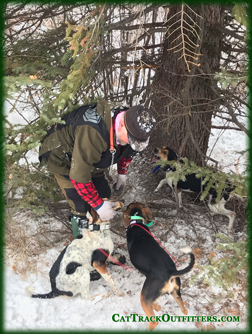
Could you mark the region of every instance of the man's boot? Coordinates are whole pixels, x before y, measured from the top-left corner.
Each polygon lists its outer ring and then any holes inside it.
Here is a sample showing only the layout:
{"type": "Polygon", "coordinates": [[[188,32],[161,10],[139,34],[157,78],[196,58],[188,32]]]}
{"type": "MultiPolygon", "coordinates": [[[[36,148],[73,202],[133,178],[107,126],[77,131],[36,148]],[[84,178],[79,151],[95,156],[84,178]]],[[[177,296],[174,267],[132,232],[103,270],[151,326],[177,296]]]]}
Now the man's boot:
{"type": "Polygon", "coordinates": [[[84,228],[88,228],[88,220],[86,216],[71,215],[70,218],[69,216],[72,225],[72,229],[73,233],[75,239],[80,236],[82,236],[82,229],[84,228]]]}

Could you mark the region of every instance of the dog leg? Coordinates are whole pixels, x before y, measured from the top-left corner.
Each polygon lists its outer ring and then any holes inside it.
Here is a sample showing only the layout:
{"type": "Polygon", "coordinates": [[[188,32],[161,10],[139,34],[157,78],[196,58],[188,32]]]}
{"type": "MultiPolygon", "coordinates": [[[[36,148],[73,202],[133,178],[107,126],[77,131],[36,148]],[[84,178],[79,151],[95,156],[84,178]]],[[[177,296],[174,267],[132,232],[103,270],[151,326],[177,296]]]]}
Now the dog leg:
{"type": "Polygon", "coordinates": [[[158,311],[162,308],[155,302],[162,294],[162,290],[164,287],[164,281],[156,278],[148,277],[145,281],[142,290],[140,294],[140,299],[141,305],[146,315],[150,319],[149,328],[151,332],[158,324],[158,322],[150,320],[155,319],[155,314],[153,309],[157,310],[158,311]]]}
{"type": "Polygon", "coordinates": [[[212,205],[209,203],[208,202],[208,206],[211,212],[210,213],[212,216],[218,214],[223,215],[229,218],[228,232],[231,233],[232,231],[235,218],[236,214],[232,211],[225,208],[226,201],[225,201],[223,197],[218,203],[212,205]]]}
{"type": "Polygon", "coordinates": [[[229,233],[232,233],[234,221],[235,221],[236,213],[231,211],[228,215],[229,219],[229,223],[228,230],[229,233]]]}
{"type": "Polygon", "coordinates": [[[210,210],[210,221],[214,230],[215,234],[219,232],[217,227],[214,221],[213,216],[216,214],[212,212],[210,208],[212,199],[212,194],[209,194],[208,202],[207,204],[210,210]]]}
{"type": "Polygon", "coordinates": [[[154,191],[155,192],[156,192],[165,184],[167,184],[167,179],[164,179],[160,181],[160,182],[154,191]]]}
{"type": "Polygon", "coordinates": [[[187,315],[188,313],[187,309],[185,307],[182,299],[180,295],[180,292],[174,288],[174,289],[171,293],[172,296],[179,306],[183,314],[187,315]]]}
{"type": "Polygon", "coordinates": [[[161,306],[155,302],[154,304],[153,302],[153,307],[156,312],[157,310],[157,312],[161,310],[161,306]]]}
{"type": "Polygon", "coordinates": [[[124,296],[124,293],[120,291],[117,287],[115,282],[114,279],[109,271],[108,271],[105,263],[99,263],[101,262],[94,261],[93,264],[94,267],[101,275],[110,285],[111,286],[114,293],[119,296],[124,296]]]}
{"type": "Polygon", "coordinates": [[[170,188],[171,188],[175,198],[176,206],[176,210],[172,211],[171,215],[177,215],[179,211],[180,208],[182,208],[182,190],[177,188],[177,184],[174,184],[172,179],[170,176],[167,180],[167,182],[170,188]]]}
{"type": "MultiPolygon", "coordinates": [[[[141,291],[140,293],[140,299],[141,305],[146,315],[150,320],[150,317],[155,316],[154,309],[153,311],[154,305],[155,303],[146,300],[143,295],[141,291]]],[[[149,326],[150,331],[153,331],[154,329],[158,324],[158,322],[151,322],[150,321],[149,326]]]]}
{"type": "Polygon", "coordinates": [[[177,189],[178,202],[179,208],[180,208],[184,207],[182,205],[182,193],[181,189],[177,189]]]}
{"type": "Polygon", "coordinates": [[[110,296],[112,294],[109,292],[101,293],[93,295],[90,294],[90,277],[89,279],[90,274],[88,270],[85,269],[85,273],[84,270],[81,276],[82,285],[80,293],[82,298],[88,300],[94,300],[97,296],[101,296],[102,298],[106,298],[110,296]]]}
{"type": "Polygon", "coordinates": [[[177,184],[175,184],[174,187],[173,192],[175,197],[176,207],[176,216],[179,212],[180,207],[181,209],[182,203],[181,190],[179,189],[177,189],[177,184]]]}
{"type": "MultiPolygon", "coordinates": [[[[79,281],[80,285],[81,285],[78,289],[80,293],[82,298],[86,300],[94,300],[97,295],[91,295],[90,292],[90,275],[89,271],[85,268],[84,267],[80,267],[72,276],[77,275],[79,276],[75,277],[75,286],[78,286],[77,282],[79,281]]],[[[71,279],[71,280],[73,284],[73,276],[71,279]]]]}
{"type": "Polygon", "coordinates": [[[90,275],[88,271],[87,275],[85,275],[81,276],[81,278],[82,284],[80,294],[81,292],[81,297],[86,300],[92,300],[97,296],[95,295],[91,295],[90,292],[90,277],[87,277],[90,275]]]}

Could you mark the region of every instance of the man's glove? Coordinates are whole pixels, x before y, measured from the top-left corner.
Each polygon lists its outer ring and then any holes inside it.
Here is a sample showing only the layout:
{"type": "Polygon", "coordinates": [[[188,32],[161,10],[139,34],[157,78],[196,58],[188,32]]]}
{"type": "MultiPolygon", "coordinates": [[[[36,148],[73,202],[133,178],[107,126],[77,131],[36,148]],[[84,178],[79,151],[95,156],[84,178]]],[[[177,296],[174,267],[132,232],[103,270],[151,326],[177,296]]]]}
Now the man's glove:
{"type": "Polygon", "coordinates": [[[117,182],[113,185],[114,194],[117,196],[123,195],[122,194],[124,190],[125,189],[127,176],[124,174],[118,174],[117,178],[117,182]]]}
{"type": "Polygon", "coordinates": [[[102,221],[108,221],[112,219],[116,214],[116,211],[113,210],[113,207],[115,207],[118,205],[114,202],[108,201],[104,201],[101,207],[98,209],[96,211],[102,221]]]}

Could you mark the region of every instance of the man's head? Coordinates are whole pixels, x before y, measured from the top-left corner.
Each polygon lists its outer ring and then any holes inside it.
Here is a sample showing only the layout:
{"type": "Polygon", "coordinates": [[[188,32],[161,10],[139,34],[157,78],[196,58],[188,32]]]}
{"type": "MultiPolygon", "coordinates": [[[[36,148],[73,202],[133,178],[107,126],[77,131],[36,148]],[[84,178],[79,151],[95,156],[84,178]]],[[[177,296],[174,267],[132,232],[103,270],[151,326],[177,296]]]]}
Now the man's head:
{"type": "Polygon", "coordinates": [[[150,135],[153,131],[156,125],[156,121],[153,114],[150,109],[140,105],[138,105],[128,109],[125,113],[123,119],[121,120],[117,137],[122,145],[129,143],[132,148],[136,151],[141,151],[146,148],[149,142],[150,135]]]}

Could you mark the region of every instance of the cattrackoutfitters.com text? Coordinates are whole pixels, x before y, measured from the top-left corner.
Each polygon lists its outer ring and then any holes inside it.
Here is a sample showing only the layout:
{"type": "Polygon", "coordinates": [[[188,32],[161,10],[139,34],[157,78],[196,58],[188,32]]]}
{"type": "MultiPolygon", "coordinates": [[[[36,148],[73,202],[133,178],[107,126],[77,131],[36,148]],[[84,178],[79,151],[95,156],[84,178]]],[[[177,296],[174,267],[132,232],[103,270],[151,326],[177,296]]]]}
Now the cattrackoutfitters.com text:
{"type": "Polygon", "coordinates": [[[137,314],[131,314],[128,316],[124,316],[117,314],[113,314],[111,319],[115,322],[131,322],[129,321],[136,322],[240,322],[240,316],[222,316],[218,318],[217,316],[171,316],[168,314],[164,314],[161,316],[150,316],[152,317],[145,316],[141,316],[137,314]]]}

